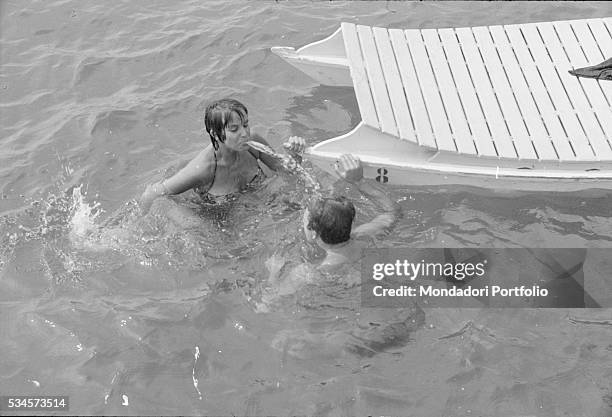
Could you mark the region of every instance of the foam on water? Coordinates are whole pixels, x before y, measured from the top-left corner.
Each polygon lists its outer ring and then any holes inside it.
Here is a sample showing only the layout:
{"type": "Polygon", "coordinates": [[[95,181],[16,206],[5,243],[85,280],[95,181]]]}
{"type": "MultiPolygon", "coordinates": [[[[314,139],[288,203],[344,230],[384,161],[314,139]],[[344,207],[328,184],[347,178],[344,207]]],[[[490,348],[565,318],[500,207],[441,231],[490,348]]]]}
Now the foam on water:
{"type": "Polygon", "coordinates": [[[200,356],[200,351],[198,346],[195,346],[194,359],[194,363],[192,371],[192,379],[194,387],[198,395],[199,400],[202,400],[202,394],[198,387],[199,382],[198,377],[197,379],[195,375],[197,362],[200,356]]]}

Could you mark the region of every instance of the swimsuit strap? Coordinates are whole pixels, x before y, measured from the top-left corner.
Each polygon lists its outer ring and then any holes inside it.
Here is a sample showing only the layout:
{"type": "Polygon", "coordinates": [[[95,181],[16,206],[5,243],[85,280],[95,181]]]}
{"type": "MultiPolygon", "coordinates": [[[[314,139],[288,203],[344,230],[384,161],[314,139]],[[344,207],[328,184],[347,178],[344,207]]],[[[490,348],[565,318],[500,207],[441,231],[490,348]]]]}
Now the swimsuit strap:
{"type": "Polygon", "coordinates": [[[218,162],[217,159],[216,152],[217,151],[213,150],[213,153],[215,164],[213,175],[213,178],[211,184],[206,192],[207,194],[208,192],[208,190],[212,189],[216,178],[216,174],[218,162]]]}
{"type": "Polygon", "coordinates": [[[259,175],[265,175],[265,174],[260,164],[264,162],[260,160],[261,152],[262,151],[256,151],[255,149],[251,148],[247,151],[257,160],[258,171],[254,176],[249,182],[249,184],[253,182],[259,175]],[[258,152],[256,156],[254,152],[252,151],[258,152]]]}

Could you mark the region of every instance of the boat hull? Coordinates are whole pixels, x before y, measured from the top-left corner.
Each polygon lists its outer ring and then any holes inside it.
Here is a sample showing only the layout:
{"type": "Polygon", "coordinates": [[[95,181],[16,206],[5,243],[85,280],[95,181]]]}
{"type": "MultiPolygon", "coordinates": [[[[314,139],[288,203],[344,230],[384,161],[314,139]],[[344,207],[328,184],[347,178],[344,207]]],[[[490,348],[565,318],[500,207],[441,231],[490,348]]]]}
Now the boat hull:
{"type": "Polygon", "coordinates": [[[486,158],[443,152],[396,139],[361,123],[355,129],[343,135],[327,140],[307,149],[306,158],[323,170],[335,175],[335,165],[342,154],[350,153],[360,158],[364,169],[364,176],[385,184],[409,186],[441,186],[458,185],[508,191],[533,191],[572,192],[588,189],[612,189],[612,167],[609,162],[598,161],[582,162],[569,161],[565,162],[553,161],[525,161],[497,158],[486,158]]]}
{"type": "MultiPolygon", "coordinates": [[[[526,176],[519,177],[508,175],[489,175],[460,172],[442,172],[434,169],[420,168],[387,164],[383,166],[376,162],[368,161],[367,157],[361,157],[364,170],[364,177],[386,184],[398,186],[457,186],[476,187],[500,191],[562,192],[574,192],[586,190],[605,190],[606,195],[612,188],[612,178],[570,178],[552,175],[544,177],[526,176]]],[[[308,159],[312,161],[315,165],[331,174],[336,175],[334,167],[336,158],[330,156],[314,155],[307,155],[308,159]]]]}

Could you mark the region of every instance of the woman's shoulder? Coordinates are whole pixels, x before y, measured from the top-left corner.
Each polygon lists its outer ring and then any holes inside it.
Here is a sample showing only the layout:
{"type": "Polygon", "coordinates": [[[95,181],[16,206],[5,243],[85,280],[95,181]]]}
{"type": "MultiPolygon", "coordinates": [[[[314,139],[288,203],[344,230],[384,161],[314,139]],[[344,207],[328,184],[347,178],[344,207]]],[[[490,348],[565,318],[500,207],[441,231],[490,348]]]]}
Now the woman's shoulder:
{"type": "Polygon", "coordinates": [[[208,145],[197,154],[194,159],[199,159],[203,161],[208,160],[213,160],[215,154],[214,149],[212,145],[208,145]]]}
{"type": "Polygon", "coordinates": [[[199,152],[188,164],[188,166],[191,165],[194,169],[203,173],[209,169],[209,168],[214,167],[215,159],[214,149],[210,146],[209,146],[199,152]]]}
{"type": "Polygon", "coordinates": [[[216,168],[216,164],[214,152],[211,145],[200,152],[184,166],[178,174],[186,181],[196,183],[204,181],[213,177],[216,168]]]}

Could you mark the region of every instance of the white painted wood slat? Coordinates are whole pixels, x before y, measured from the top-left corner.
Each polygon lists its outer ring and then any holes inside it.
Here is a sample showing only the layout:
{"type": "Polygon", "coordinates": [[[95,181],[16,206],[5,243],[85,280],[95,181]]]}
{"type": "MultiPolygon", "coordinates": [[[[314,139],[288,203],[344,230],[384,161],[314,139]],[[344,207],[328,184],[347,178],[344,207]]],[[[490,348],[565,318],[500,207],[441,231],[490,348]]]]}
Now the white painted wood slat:
{"type": "Polygon", "coordinates": [[[420,86],[429,115],[438,149],[449,151],[456,151],[457,149],[453,140],[447,118],[441,101],[437,83],[436,83],[422,39],[421,34],[419,30],[406,30],[405,35],[413,60],[420,86]]]}
{"type": "Polygon", "coordinates": [[[342,30],[345,48],[363,122],[390,135],[421,145],[464,154],[508,158],[572,161],[612,160],[612,83],[571,76],[567,70],[596,64],[612,56],[612,18],[499,26],[449,29],[404,30],[378,28],[342,23],[342,30]]]}
{"type": "MultiPolygon", "coordinates": [[[[604,19],[592,19],[588,24],[593,34],[602,53],[602,61],[612,57],[612,30],[608,31],[604,22],[604,19]]],[[[612,105],[612,83],[607,82],[605,81],[598,81],[598,84],[603,90],[608,103],[612,105]]],[[[591,57],[586,57],[593,62],[597,60],[591,57]]]]}
{"type": "Polygon", "coordinates": [[[536,159],[537,157],[532,143],[524,123],[523,118],[518,107],[504,70],[501,64],[487,27],[476,27],[473,31],[483,57],[484,61],[504,118],[519,156],[522,159],[536,159]]]}
{"type": "Polygon", "coordinates": [[[364,57],[366,71],[369,79],[370,87],[374,101],[381,130],[386,133],[396,136],[399,136],[392,110],[388,92],[373,36],[371,27],[367,26],[357,25],[357,32],[362,48],[362,53],[364,57]]]}
{"type": "MultiPolygon", "coordinates": [[[[612,57],[612,32],[607,29],[603,19],[594,19],[589,22],[589,26],[595,38],[602,53],[602,61],[612,57]]],[[[596,81],[604,93],[605,98],[608,105],[612,105],[612,84],[606,80],[601,81],[596,81]]],[[[597,60],[590,57],[586,57],[591,61],[597,60]]],[[[608,137],[610,141],[612,139],[608,137]]]]}
{"type": "MultiPolygon", "coordinates": [[[[572,67],[568,60],[565,52],[552,23],[538,23],[537,26],[546,46],[548,53],[557,69],[560,80],[563,84],[573,107],[580,120],[583,129],[593,149],[599,159],[609,159],[612,155],[612,151],[600,126],[595,116],[588,98],[577,77],[570,75],[568,72],[572,67]]],[[[568,24],[561,24],[556,27],[561,31],[570,35],[571,29],[568,24]]],[[[597,89],[594,94],[601,94],[597,89]]],[[[566,36],[568,40],[572,40],[570,36],[566,36]]]]}
{"type": "MultiPolygon", "coordinates": [[[[586,55],[588,62],[585,66],[596,65],[608,58],[612,58],[612,53],[608,54],[604,57],[600,48],[609,45],[612,47],[612,40],[609,34],[601,39],[594,39],[589,26],[586,21],[575,21],[570,24],[566,22],[559,22],[558,26],[571,26],[580,46],[586,55]]],[[[592,80],[593,83],[597,83],[609,100],[612,100],[612,83],[606,80],[592,80]]]]}
{"type": "Polygon", "coordinates": [[[604,61],[601,53],[592,39],[589,29],[585,22],[576,32],[583,32],[581,38],[591,37],[592,44],[586,47],[591,51],[585,56],[584,44],[576,39],[575,33],[568,22],[555,22],[553,33],[543,29],[542,34],[547,37],[553,37],[557,34],[562,45],[558,45],[551,41],[551,50],[560,69],[564,69],[562,73],[568,84],[575,85],[586,94],[585,100],[575,102],[583,114],[587,112],[596,116],[588,117],[587,123],[594,123],[593,127],[584,126],[591,141],[596,140],[601,136],[602,146],[606,152],[598,152],[599,158],[612,158],[610,143],[612,139],[612,111],[597,80],[572,76],[567,71],[571,69],[588,66],[592,62],[599,62],[604,61]],[[590,133],[591,129],[596,129],[598,133],[590,133]],[[599,133],[603,128],[603,134],[599,133]]]}
{"type": "Polygon", "coordinates": [[[587,22],[594,35],[599,47],[603,53],[603,56],[607,59],[608,57],[612,57],[612,33],[608,32],[604,23],[604,19],[594,19],[587,22]]]}
{"type": "Polygon", "coordinates": [[[442,103],[445,108],[445,112],[449,120],[456,146],[459,152],[468,154],[477,155],[477,151],[468,126],[464,110],[457,94],[457,90],[452,76],[436,29],[427,29],[421,31],[425,45],[442,99],[442,103]]]}
{"type": "MultiPolygon", "coordinates": [[[[600,51],[597,42],[593,37],[587,24],[588,20],[583,20],[563,21],[553,22],[555,27],[570,27],[579,41],[582,48],[587,56],[600,56],[600,51]]],[[[552,23],[548,23],[552,25],[552,23]]]]}
{"type": "MultiPolygon", "coordinates": [[[[603,26],[603,21],[600,19],[594,19],[589,21],[577,22],[571,25],[566,22],[558,22],[554,23],[555,29],[560,38],[563,47],[569,58],[569,62],[573,69],[597,64],[608,58],[603,50],[607,45],[609,50],[609,54],[612,58],[612,39],[603,26]],[[594,33],[597,39],[597,35],[603,29],[602,37],[598,40],[600,44],[592,37],[594,33]],[[603,47],[601,51],[599,47],[603,47]]],[[[610,108],[610,104],[605,97],[612,91],[612,83],[600,82],[594,79],[582,78],[578,78],[585,88],[589,88],[587,95],[595,108],[610,108]]]]}
{"type": "Polygon", "coordinates": [[[405,95],[394,53],[392,48],[387,29],[374,27],[373,30],[374,38],[382,64],[383,74],[386,82],[395,120],[399,133],[400,138],[416,143],[416,137],[405,95]]]}
{"type": "Polygon", "coordinates": [[[497,156],[490,133],[486,125],[486,122],[471,79],[458,42],[454,29],[439,29],[438,32],[444,48],[450,68],[461,102],[479,154],[487,156],[497,156]]]}
{"type": "Polygon", "coordinates": [[[376,111],[371,93],[368,79],[364,65],[360,46],[355,25],[348,23],[342,23],[342,28],[346,54],[349,61],[350,70],[359,107],[363,123],[378,129],[380,128],[376,111]]]}
{"type": "MultiPolygon", "coordinates": [[[[523,118],[527,126],[529,135],[536,149],[539,158],[545,160],[556,160],[561,157],[555,149],[547,133],[542,121],[542,116],[539,111],[530,92],[522,71],[512,49],[503,27],[501,26],[493,26],[489,28],[501,60],[502,64],[506,71],[512,90],[513,91],[523,118]]],[[[568,154],[563,155],[564,160],[573,157],[571,150],[567,148],[568,154]]]]}
{"type": "MultiPolygon", "coordinates": [[[[612,43],[608,43],[604,37],[603,39],[599,41],[599,45],[606,57],[612,57],[612,43]]],[[[610,37],[612,37],[612,18],[603,18],[602,21],[604,26],[610,37]]],[[[609,101],[612,101],[612,97],[608,97],[609,101]]]]}
{"type": "Polygon", "coordinates": [[[399,29],[390,29],[389,32],[393,49],[395,53],[405,96],[412,115],[416,131],[418,142],[420,145],[435,148],[437,147],[434,137],[427,110],[423,98],[421,89],[403,31],[399,29]]]}
{"type": "Polygon", "coordinates": [[[471,29],[469,28],[459,28],[455,30],[468,66],[485,115],[487,123],[498,153],[500,157],[517,158],[517,154],[505,125],[505,122],[501,113],[486,70],[471,29]]]}
{"type": "Polygon", "coordinates": [[[528,24],[526,25],[521,25],[520,30],[526,39],[548,93],[551,97],[561,121],[566,131],[577,156],[581,159],[585,159],[592,160],[595,155],[575,113],[574,109],[567,96],[565,89],[562,84],[556,69],[551,61],[545,46],[540,37],[536,24],[528,24]]]}
{"type": "Polygon", "coordinates": [[[515,55],[520,65],[527,84],[542,117],[542,120],[559,156],[563,160],[576,160],[577,157],[574,150],[570,144],[569,139],[561,124],[555,108],[547,91],[543,83],[539,72],[520,30],[520,25],[506,25],[504,29],[512,46],[515,55]]]}

